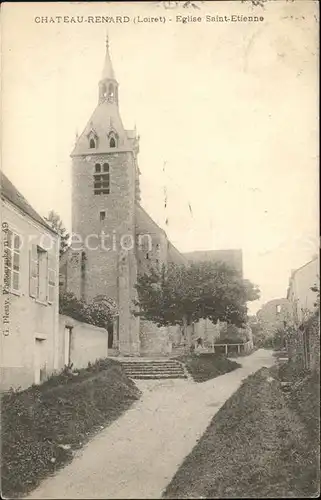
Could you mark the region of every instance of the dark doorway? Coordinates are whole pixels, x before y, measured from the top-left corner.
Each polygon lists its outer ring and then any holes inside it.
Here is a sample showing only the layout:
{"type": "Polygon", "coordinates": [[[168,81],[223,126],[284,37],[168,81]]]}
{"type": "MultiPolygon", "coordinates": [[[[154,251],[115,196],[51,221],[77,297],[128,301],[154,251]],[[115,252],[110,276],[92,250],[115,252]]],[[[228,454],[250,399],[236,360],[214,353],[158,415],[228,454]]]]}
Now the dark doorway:
{"type": "Polygon", "coordinates": [[[107,327],[108,337],[108,348],[110,348],[110,350],[113,346],[113,324],[109,324],[107,327]]]}

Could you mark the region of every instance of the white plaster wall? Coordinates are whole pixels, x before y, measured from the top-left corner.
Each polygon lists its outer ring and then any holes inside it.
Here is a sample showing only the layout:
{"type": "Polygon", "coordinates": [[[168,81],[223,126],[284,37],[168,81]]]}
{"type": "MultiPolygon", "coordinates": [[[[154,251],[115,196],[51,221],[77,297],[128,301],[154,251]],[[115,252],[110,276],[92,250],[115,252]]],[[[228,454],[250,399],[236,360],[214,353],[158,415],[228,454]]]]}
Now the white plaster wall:
{"type": "MultiPolygon", "coordinates": [[[[44,344],[44,353],[47,375],[51,374],[57,366],[58,342],[58,292],[59,254],[58,237],[42,226],[18,210],[11,203],[1,200],[2,224],[6,222],[12,230],[22,237],[22,245],[20,251],[20,292],[16,293],[3,294],[3,282],[1,278],[1,314],[3,319],[5,301],[8,301],[9,313],[9,323],[6,328],[2,321],[0,353],[1,379],[1,388],[7,391],[10,387],[23,389],[35,382],[35,338],[42,337],[44,344]],[[29,253],[32,244],[40,244],[44,242],[44,237],[52,239],[52,251],[56,257],[56,286],[54,300],[52,304],[38,302],[35,298],[29,296],[29,253]]],[[[1,231],[1,255],[3,255],[5,235],[1,231]]]]}
{"type": "Polygon", "coordinates": [[[65,326],[72,327],[70,352],[71,358],[70,360],[73,365],[73,368],[86,368],[89,362],[93,363],[98,359],[102,359],[108,357],[108,335],[107,330],[91,325],[74,320],[74,319],[64,315],[59,315],[59,335],[60,339],[59,362],[60,369],[64,368],[65,332],[65,326]]]}

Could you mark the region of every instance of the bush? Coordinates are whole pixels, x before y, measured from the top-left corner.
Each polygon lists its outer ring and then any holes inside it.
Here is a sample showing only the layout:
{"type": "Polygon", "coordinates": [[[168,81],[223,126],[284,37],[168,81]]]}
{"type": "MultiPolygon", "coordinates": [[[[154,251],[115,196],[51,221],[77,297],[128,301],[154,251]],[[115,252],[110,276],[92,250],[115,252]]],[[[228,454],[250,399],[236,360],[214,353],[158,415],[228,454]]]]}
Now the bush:
{"type": "Polygon", "coordinates": [[[107,325],[111,323],[113,319],[113,314],[110,308],[105,301],[97,301],[93,300],[89,305],[83,300],[78,298],[71,292],[65,292],[60,289],[59,302],[59,313],[65,315],[69,316],[76,320],[107,329],[107,325]]]}
{"type": "Polygon", "coordinates": [[[2,494],[7,497],[16,498],[36,487],[40,480],[52,473],[72,459],[74,450],[82,446],[96,430],[109,424],[121,415],[140,396],[140,392],[135,385],[123,372],[120,364],[115,361],[106,359],[98,361],[86,369],[75,372],[66,369],[63,373],[52,377],[40,386],[33,386],[22,392],[11,391],[3,396],[1,401],[2,417],[2,494]]]}
{"type": "Polygon", "coordinates": [[[203,382],[232,371],[241,366],[241,365],[218,354],[210,353],[202,353],[198,354],[193,354],[180,356],[177,359],[185,364],[187,370],[190,374],[195,382],[203,382]]]}

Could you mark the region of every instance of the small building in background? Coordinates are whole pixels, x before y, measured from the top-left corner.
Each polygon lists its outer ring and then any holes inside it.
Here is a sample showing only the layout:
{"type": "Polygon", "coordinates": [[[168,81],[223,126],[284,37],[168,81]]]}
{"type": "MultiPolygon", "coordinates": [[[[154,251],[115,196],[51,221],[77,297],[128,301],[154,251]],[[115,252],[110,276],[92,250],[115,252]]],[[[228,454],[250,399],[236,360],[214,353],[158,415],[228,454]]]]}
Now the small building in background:
{"type": "Polygon", "coordinates": [[[257,319],[260,325],[264,332],[268,336],[274,336],[277,331],[285,327],[285,325],[289,320],[291,316],[291,304],[287,298],[278,298],[266,302],[256,314],[257,319]]]}

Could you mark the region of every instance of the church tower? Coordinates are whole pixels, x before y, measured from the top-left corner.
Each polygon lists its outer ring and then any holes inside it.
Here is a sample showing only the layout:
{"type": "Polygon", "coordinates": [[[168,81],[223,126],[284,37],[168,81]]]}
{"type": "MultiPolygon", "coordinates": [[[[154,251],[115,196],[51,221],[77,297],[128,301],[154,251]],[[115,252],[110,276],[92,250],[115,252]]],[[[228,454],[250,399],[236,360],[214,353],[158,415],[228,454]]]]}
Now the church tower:
{"type": "Polygon", "coordinates": [[[100,297],[111,299],[117,304],[119,315],[118,324],[114,332],[114,346],[118,347],[121,354],[139,354],[139,319],[132,315],[137,269],[135,243],[135,203],[140,200],[139,187],[139,170],[137,164],[137,156],[139,149],[139,139],[136,135],[136,131],[125,131],[119,111],[119,85],[116,79],[110,56],[107,37],[105,59],[101,78],[98,84],[98,103],[82,134],[78,137],[72,155],[72,220],[73,242],[78,241],[79,252],[73,251],[73,256],[77,261],[73,268],[78,267],[78,278],[74,280],[73,291],[88,302],[100,297]]]}

